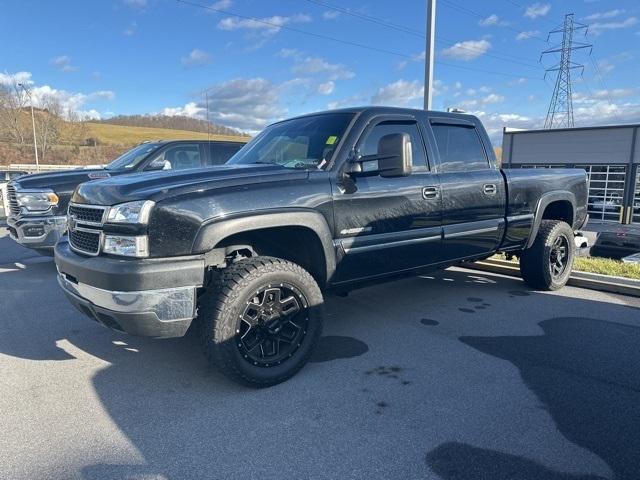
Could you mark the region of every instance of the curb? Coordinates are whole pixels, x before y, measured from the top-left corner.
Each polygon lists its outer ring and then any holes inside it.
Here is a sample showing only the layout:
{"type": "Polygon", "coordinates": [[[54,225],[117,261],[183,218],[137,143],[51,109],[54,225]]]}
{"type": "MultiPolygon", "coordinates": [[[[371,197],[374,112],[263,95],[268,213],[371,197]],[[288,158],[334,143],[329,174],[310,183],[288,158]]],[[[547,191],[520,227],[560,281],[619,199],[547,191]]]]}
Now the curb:
{"type": "MultiPolygon", "coordinates": [[[[573,271],[567,284],[571,286],[637,297],[640,297],[640,280],[636,280],[619,277],[583,272],[573,271]]],[[[462,266],[466,268],[491,272],[509,276],[520,277],[519,264],[501,260],[488,259],[472,263],[464,263],[462,266]]]]}

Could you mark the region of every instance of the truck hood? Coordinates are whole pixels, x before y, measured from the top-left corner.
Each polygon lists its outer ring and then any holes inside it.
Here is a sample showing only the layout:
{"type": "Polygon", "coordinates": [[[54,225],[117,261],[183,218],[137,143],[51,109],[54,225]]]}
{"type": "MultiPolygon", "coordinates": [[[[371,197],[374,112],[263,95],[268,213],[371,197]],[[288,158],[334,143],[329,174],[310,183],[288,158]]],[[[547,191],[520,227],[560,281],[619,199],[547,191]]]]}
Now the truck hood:
{"type": "Polygon", "coordinates": [[[92,180],[96,178],[101,178],[102,175],[108,175],[107,171],[103,169],[76,169],[54,172],[48,172],[23,176],[16,180],[14,183],[23,189],[51,189],[57,192],[60,189],[64,190],[69,189],[73,190],[77,184],[92,180]]]}
{"type": "Polygon", "coordinates": [[[171,172],[164,171],[126,175],[84,183],[78,186],[71,200],[78,203],[101,205],[114,205],[130,201],[141,200],[152,200],[156,202],[188,193],[255,184],[294,180],[302,180],[308,178],[308,172],[303,170],[294,170],[275,165],[224,165],[220,166],[171,172]]]}

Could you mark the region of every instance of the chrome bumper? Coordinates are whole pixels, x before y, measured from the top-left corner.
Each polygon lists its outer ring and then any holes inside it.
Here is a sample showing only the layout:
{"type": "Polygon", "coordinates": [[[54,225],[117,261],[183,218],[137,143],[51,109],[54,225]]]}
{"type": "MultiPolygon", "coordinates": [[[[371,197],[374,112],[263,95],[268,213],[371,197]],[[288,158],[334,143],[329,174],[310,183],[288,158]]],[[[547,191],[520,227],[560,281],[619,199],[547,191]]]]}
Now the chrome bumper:
{"type": "Polygon", "coordinates": [[[135,335],[158,337],[175,337],[184,335],[196,314],[196,286],[140,291],[109,291],[74,281],[62,273],[58,273],[58,283],[74,306],[91,318],[108,327],[135,335]]]}
{"type": "Polygon", "coordinates": [[[19,217],[8,216],[7,221],[9,228],[10,237],[18,243],[26,247],[33,248],[53,248],[58,241],[63,235],[67,227],[67,223],[66,216],[37,216],[31,217],[27,216],[19,217]]]}

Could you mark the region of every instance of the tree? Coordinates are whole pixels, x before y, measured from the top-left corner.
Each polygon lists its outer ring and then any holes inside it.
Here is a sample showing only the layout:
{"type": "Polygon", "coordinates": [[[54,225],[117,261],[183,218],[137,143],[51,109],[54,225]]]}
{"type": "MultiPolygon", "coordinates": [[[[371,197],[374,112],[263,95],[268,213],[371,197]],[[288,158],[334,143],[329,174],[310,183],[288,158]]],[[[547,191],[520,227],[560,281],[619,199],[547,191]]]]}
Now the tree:
{"type": "Polygon", "coordinates": [[[51,147],[58,144],[60,140],[64,123],[63,116],[63,109],[58,99],[50,95],[46,95],[42,97],[36,117],[36,134],[38,138],[38,143],[41,151],[40,160],[44,161],[51,147]]]}
{"type": "Polygon", "coordinates": [[[14,80],[9,84],[0,84],[0,136],[13,143],[24,145],[28,124],[25,113],[26,101],[26,97],[17,82],[14,80]]]}

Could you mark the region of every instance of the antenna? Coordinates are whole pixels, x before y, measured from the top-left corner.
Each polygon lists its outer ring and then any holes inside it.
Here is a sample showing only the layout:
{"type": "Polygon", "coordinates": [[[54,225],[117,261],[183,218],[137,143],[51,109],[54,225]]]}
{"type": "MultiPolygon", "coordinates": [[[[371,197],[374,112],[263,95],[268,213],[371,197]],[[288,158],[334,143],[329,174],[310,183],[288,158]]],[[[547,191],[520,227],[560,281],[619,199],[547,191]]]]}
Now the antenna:
{"type": "Polygon", "coordinates": [[[554,89],[544,126],[545,129],[568,127],[574,127],[574,120],[572,100],[572,89],[571,70],[581,69],[581,76],[584,71],[584,65],[576,63],[571,60],[571,55],[574,50],[587,48],[592,49],[592,45],[574,41],[573,36],[575,31],[584,30],[585,37],[589,26],[574,21],[574,13],[565,15],[563,24],[549,32],[547,42],[553,33],[563,33],[561,45],[542,51],[540,61],[545,54],[560,53],[560,59],[559,63],[545,71],[545,79],[548,72],[558,71],[554,89]]]}

